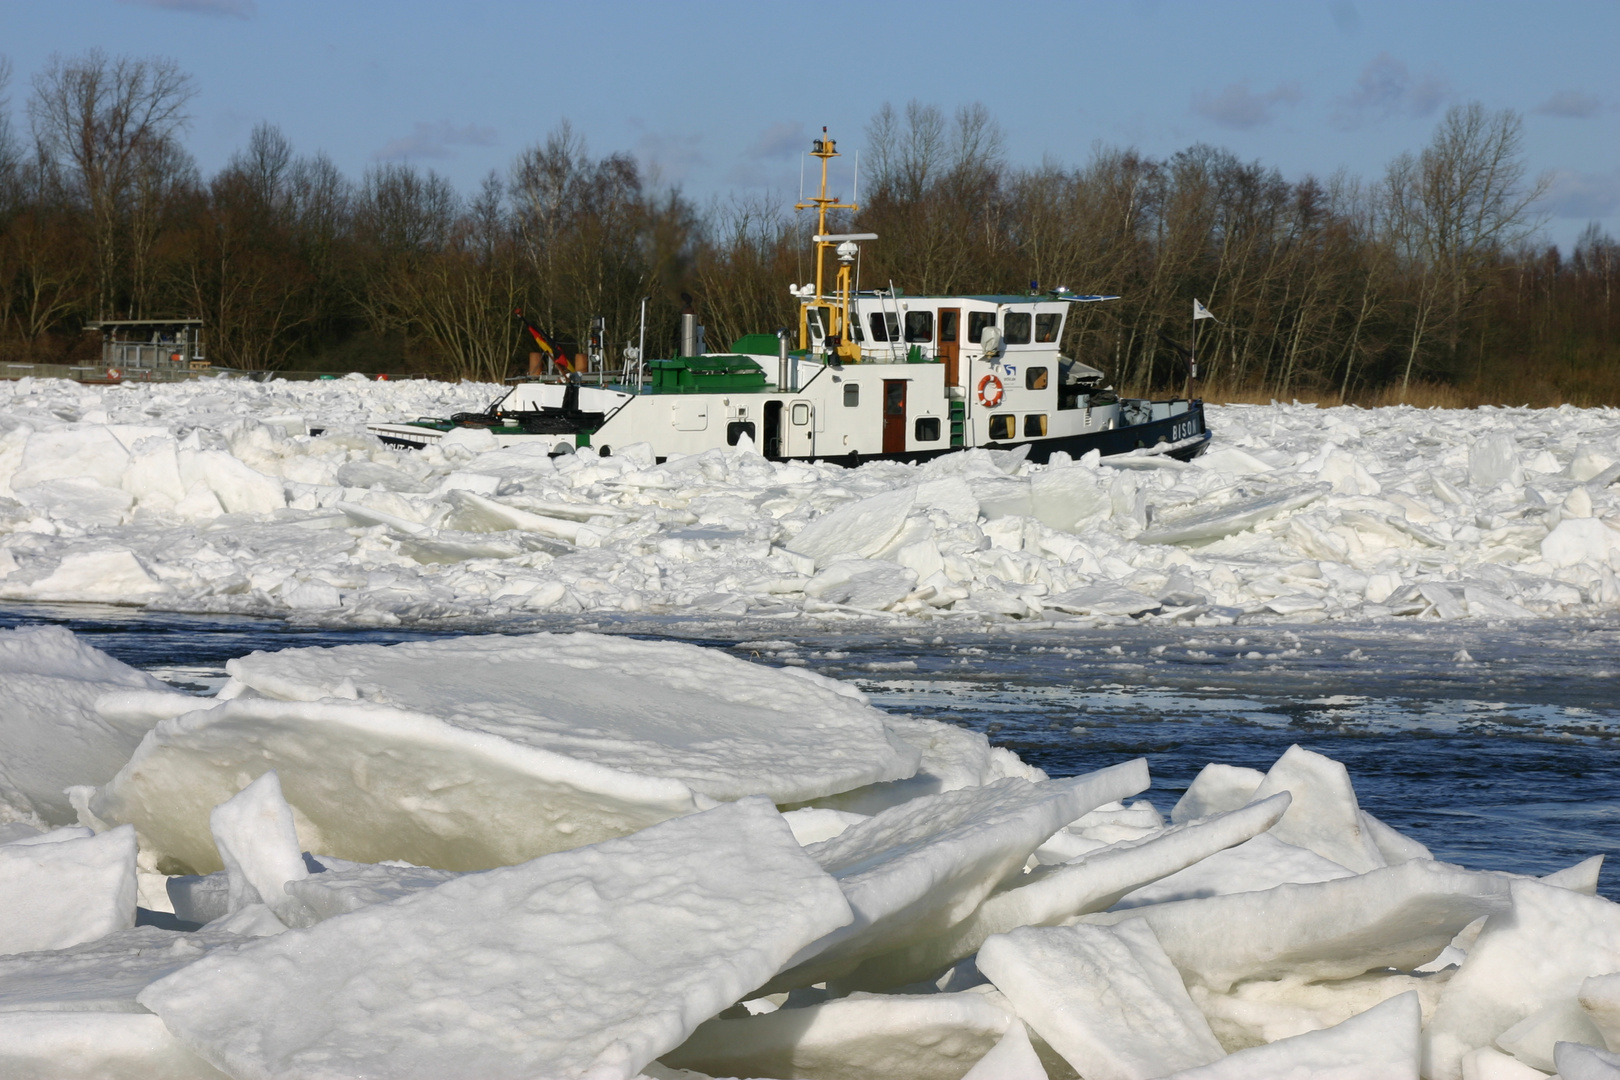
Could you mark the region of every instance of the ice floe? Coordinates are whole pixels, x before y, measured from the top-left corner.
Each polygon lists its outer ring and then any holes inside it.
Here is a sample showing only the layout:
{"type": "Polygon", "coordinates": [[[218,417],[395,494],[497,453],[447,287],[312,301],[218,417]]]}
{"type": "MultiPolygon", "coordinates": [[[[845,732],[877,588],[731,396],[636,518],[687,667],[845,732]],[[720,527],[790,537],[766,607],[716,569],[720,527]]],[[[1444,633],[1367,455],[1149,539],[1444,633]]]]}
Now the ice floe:
{"type": "Polygon", "coordinates": [[[92,600],[188,611],[280,614],[322,623],[372,625],[607,612],[729,620],[796,614],[823,621],[1174,620],[1219,624],[1241,619],[1517,618],[1612,611],[1620,601],[1620,413],[1612,409],[1326,409],[1297,405],[1208,407],[1215,448],[1191,464],[1146,457],[1031,463],[1016,453],[974,450],[915,466],[876,462],[851,471],[831,464],[768,461],[746,446],[655,462],[644,445],[550,457],[546,445],[500,448],[486,431],[459,432],[420,452],[390,449],[362,431],[365,422],[479,409],[500,387],[342,380],[309,383],[230,381],[108,387],[23,379],[0,388],[0,598],[92,600]]]}

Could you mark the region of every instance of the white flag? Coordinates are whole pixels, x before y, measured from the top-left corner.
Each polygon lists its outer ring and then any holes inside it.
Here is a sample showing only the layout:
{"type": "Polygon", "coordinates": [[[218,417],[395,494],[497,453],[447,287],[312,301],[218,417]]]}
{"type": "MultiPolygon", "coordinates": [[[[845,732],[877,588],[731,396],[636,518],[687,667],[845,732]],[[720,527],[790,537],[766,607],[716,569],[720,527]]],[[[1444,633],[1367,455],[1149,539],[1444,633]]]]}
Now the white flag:
{"type": "Polygon", "coordinates": [[[1204,319],[1215,319],[1212,313],[1199,301],[1195,298],[1193,306],[1193,321],[1204,319]]]}

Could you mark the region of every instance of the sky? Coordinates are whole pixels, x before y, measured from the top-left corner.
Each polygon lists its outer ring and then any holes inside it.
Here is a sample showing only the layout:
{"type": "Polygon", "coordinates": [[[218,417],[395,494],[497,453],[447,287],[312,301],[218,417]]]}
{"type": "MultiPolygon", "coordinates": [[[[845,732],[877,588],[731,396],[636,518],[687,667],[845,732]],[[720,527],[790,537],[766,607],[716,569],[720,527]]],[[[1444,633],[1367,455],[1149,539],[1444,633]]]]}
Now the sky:
{"type": "Polygon", "coordinates": [[[1374,180],[1396,154],[1422,149],[1448,106],[1473,101],[1522,113],[1527,166],[1552,182],[1541,207],[1545,237],[1567,249],[1590,220],[1620,236],[1620,6],[1615,0],[1562,3],[1325,0],[1201,2],[909,3],[533,2],[391,0],[0,0],[0,51],[15,68],[9,95],[15,126],[24,131],[31,78],[52,58],[99,47],[112,54],[174,57],[196,81],[187,145],[205,176],[222,166],[261,120],[276,123],[300,152],[324,151],[352,178],[379,162],[406,161],[444,173],[465,193],[567,119],[596,155],[627,151],[699,202],[740,194],[797,197],[801,155],[824,124],[852,163],[870,118],[884,104],[985,105],[1004,131],[1009,163],[1081,165],[1100,144],[1162,156],[1203,141],[1276,167],[1289,179],[1347,171],[1374,180]]]}

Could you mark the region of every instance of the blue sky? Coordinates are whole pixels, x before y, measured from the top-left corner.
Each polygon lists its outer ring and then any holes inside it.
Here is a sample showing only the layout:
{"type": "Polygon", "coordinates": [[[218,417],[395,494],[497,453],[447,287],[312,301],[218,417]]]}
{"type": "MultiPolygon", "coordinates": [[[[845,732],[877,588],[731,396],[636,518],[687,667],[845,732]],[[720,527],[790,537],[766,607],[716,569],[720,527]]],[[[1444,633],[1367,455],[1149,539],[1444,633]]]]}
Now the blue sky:
{"type": "Polygon", "coordinates": [[[445,173],[465,191],[568,118],[597,154],[628,150],[700,200],[742,191],[797,195],[799,152],[823,123],[849,152],[861,144],[866,123],[883,102],[984,103],[1005,130],[1012,163],[1083,163],[1098,142],[1163,155],[1202,140],[1276,166],[1289,178],[1346,168],[1371,180],[1397,152],[1421,148],[1448,104],[1474,100],[1523,112],[1528,165],[1555,178],[1544,209],[1547,238],[1568,245],[1590,219],[1620,234],[1620,3],[1270,2],[971,3],[568,3],[246,0],[0,0],[0,50],[15,66],[10,103],[20,129],[30,78],[53,53],[74,54],[95,45],[114,53],[173,56],[194,75],[198,89],[187,143],[205,173],[219,168],[260,119],[278,123],[300,151],[324,150],[352,177],[381,160],[409,160],[445,173]]]}

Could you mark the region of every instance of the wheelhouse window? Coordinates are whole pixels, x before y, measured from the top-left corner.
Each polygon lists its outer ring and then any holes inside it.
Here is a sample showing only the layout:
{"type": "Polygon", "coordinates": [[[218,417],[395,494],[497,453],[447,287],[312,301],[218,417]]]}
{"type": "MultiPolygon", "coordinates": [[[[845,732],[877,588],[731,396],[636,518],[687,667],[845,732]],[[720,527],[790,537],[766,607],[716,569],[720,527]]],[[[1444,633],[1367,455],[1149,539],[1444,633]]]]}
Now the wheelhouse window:
{"type": "Polygon", "coordinates": [[[1024,436],[1030,438],[1037,438],[1047,436],[1047,416],[1043,414],[1027,414],[1024,419],[1024,436]]]}
{"type": "Polygon", "coordinates": [[[860,402],[860,388],[858,383],[846,383],[843,388],[843,402],[846,407],[858,407],[860,402]]]}
{"type": "Polygon", "coordinates": [[[914,423],[914,437],[916,442],[929,442],[938,441],[941,436],[941,424],[938,417],[918,417],[914,423]]]}
{"type": "Polygon", "coordinates": [[[1008,311],[1004,318],[1004,335],[1006,343],[1010,345],[1019,345],[1031,343],[1031,316],[1029,312],[1020,312],[1008,311]]]}
{"type": "Polygon", "coordinates": [[[1062,313],[1040,313],[1035,316],[1035,340],[1039,343],[1052,343],[1058,341],[1061,332],[1062,322],[1062,313]]]}
{"type": "Polygon", "coordinates": [[[989,437],[993,440],[1010,440],[1016,438],[1016,431],[1017,417],[1013,414],[995,414],[989,418],[989,437]]]}
{"type": "Polygon", "coordinates": [[[1025,385],[1028,390],[1045,390],[1048,386],[1049,381],[1048,368],[1041,366],[1033,366],[1025,369],[1025,385]]]}
{"type": "Polygon", "coordinates": [[[811,306],[806,309],[806,316],[809,332],[812,340],[819,343],[825,338],[829,321],[829,309],[823,306],[811,306]]]}
{"type": "Polygon", "coordinates": [[[898,341],[899,337],[899,317],[897,313],[879,312],[872,312],[869,317],[871,340],[878,342],[898,341]]]}
{"type": "Polygon", "coordinates": [[[994,312],[972,311],[968,313],[968,343],[974,345],[981,344],[983,331],[987,328],[995,325],[996,317],[994,312]]]}
{"type": "Polygon", "coordinates": [[[933,335],[934,313],[930,311],[912,311],[905,314],[905,341],[909,343],[932,343],[933,335]]]}

